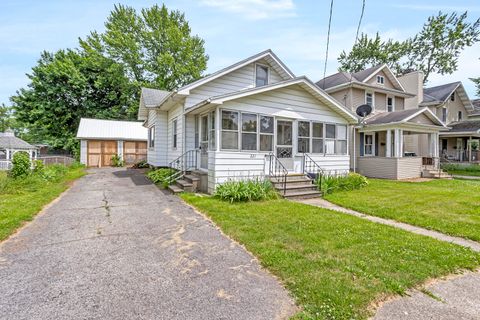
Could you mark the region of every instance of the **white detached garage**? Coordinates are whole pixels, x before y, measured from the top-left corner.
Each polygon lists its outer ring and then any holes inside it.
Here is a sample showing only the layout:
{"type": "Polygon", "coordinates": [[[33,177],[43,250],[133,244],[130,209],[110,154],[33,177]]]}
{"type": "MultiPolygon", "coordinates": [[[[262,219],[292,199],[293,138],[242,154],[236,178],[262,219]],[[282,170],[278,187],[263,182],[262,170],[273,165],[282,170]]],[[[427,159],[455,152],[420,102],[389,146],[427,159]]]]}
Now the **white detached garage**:
{"type": "Polygon", "coordinates": [[[112,165],[112,156],[117,155],[127,164],[133,164],[146,159],[147,153],[147,149],[148,129],[142,126],[142,122],[134,121],[124,121],[95,119],[81,118],[76,138],[80,140],[80,162],[90,167],[103,167],[112,165]]]}

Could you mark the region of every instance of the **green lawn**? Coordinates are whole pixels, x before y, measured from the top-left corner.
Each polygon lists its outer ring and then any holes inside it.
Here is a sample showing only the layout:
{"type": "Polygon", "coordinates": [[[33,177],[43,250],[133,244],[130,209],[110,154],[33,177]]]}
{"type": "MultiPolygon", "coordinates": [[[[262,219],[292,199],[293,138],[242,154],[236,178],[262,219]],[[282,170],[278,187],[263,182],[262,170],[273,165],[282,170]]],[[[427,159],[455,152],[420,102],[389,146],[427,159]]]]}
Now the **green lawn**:
{"type": "Polygon", "coordinates": [[[70,182],[84,175],[84,168],[78,167],[73,167],[62,173],[59,173],[57,178],[50,182],[33,175],[29,177],[16,179],[7,178],[6,172],[0,171],[0,241],[6,238],[18,228],[26,221],[30,221],[43,207],[54,199],[61,193],[68,188],[70,182]]]}
{"type": "Polygon", "coordinates": [[[480,181],[452,180],[433,180],[426,182],[404,182],[387,180],[369,179],[370,183],[367,187],[354,191],[338,192],[325,196],[327,200],[342,206],[356,210],[367,214],[391,219],[439,231],[447,234],[469,238],[480,242],[480,181]]]}
{"type": "Polygon", "coordinates": [[[464,248],[350,216],[319,208],[283,200],[230,204],[211,197],[182,194],[183,199],[209,216],[225,233],[246,246],[248,250],[258,257],[262,265],[280,278],[303,310],[295,319],[364,319],[370,315],[372,303],[393,294],[403,294],[406,289],[424,282],[428,279],[448,274],[464,268],[470,269],[475,268],[480,264],[480,255],[464,248]]]}

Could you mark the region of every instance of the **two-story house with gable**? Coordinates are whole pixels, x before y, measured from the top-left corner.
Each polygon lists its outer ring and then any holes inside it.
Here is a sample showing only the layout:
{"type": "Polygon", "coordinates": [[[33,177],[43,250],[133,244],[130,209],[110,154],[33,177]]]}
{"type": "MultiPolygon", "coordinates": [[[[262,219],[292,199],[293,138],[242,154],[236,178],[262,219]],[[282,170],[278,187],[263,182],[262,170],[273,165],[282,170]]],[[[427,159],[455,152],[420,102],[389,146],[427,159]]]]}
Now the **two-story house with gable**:
{"type": "Polygon", "coordinates": [[[352,132],[350,147],[351,164],[351,170],[370,177],[397,179],[403,179],[420,177],[439,166],[438,160],[439,153],[438,142],[440,131],[447,128],[432,110],[426,107],[418,108],[418,103],[411,103],[419,99],[417,93],[423,85],[417,81],[422,76],[418,72],[398,77],[385,65],[379,65],[356,73],[340,72],[327,77],[315,83],[353,113],[360,105],[367,104],[372,107],[372,113],[360,121],[352,132]],[[418,141],[427,141],[419,145],[418,141]]]}
{"type": "Polygon", "coordinates": [[[179,175],[177,183],[186,188],[193,182],[191,175],[182,176],[188,171],[200,174],[200,189],[212,193],[218,184],[234,179],[248,179],[267,176],[276,177],[278,183],[283,183],[284,192],[292,196],[299,195],[300,189],[306,195],[315,193],[310,182],[310,191],[305,193],[301,186],[289,185],[289,191],[283,179],[293,174],[306,176],[306,169],[313,167],[334,174],[347,173],[350,168],[350,132],[357,123],[357,118],[354,113],[329,95],[304,76],[297,77],[271,50],[267,50],[211,74],[199,80],[171,92],[142,88],[138,117],[148,129],[148,163],[154,166],[178,168],[179,175]]]}

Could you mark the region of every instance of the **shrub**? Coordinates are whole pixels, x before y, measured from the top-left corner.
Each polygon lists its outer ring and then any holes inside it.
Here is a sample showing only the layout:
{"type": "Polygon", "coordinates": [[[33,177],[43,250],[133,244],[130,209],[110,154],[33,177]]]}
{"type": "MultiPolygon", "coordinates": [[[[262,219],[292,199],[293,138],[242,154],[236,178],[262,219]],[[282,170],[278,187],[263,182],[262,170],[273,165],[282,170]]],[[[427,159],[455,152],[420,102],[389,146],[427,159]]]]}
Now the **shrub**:
{"type": "Polygon", "coordinates": [[[273,198],[277,198],[278,196],[272,185],[270,181],[264,180],[245,180],[241,181],[229,181],[217,186],[214,196],[220,199],[231,202],[231,203],[236,202],[254,201],[271,199],[273,198]]]}
{"type": "Polygon", "coordinates": [[[156,184],[161,184],[166,187],[169,185],[168,177],[169,177],[174,173],[173,169],[169,168],[161,168],[159,169],[153,170],[147,173],[147,177],[151,180],[156,184]]]}
{"type": "Polygon", "coordinates": [[[475,164],[469,165],[449,164],[442,164],[441,167],[444,170],[448,172],[455,171],[475,172],[480,172],[480,165],[473,165],[475,164]]]}
{"type": "Polygon", "coordinates": [[[10,172],[10,173],[13,178],[23,177],[29,175],[31,171],[31,163],[29,155],[27,152],[19,151],[21,152],[18,152],[14,153],[12,161],[12,168],[10,172]]]}
{"type": "Polygon", "coordinates": [[[111,157],[112,165],[112,166],[117,167],[122,167],[124,166],[124,162],[120,157],[120,156],[116,154],[111,157]]]}
{"type": "Polygon", "coordinates": [[[33,172],[34,174],[43,175],[45,171],[45,166],[43,162],[44,161],[38,160],[33,160],[33,172]]]}
{"type": "Polygon", "coordinates": [[[368,185],[368,181],[367,178],[357,173],[349,173],[348,175],[340,176],[326,175],[319,178],[316,181],[317,186],[323,194],[329,194],[338,191],[347,191],[352,190],[359,189],[368,185]]]}

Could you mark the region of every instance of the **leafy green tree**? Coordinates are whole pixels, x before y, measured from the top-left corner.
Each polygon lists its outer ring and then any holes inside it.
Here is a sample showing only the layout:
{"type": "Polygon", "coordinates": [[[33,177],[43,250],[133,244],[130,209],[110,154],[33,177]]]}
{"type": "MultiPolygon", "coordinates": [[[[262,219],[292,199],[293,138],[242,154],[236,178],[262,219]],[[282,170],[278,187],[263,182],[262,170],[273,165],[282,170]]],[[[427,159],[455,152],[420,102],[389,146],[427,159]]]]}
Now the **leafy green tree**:
{"type": "Polygon", "coordinates": [[[455,13],[447,14],[440,12],[435,16],[430,16],[420,32],[413,37],[402,42],[391,40],[383,41],[377,33],[375,38],[370,39],[363,33],[358,42],[354,45],[349,53],[343,52],[339,55],[340,70],[355,72],[380,63],[384,63],[390,66],[398,75],[412,70],[421,70],[424,74],[424,81],[427,82],[429,77],[432,73],[443,74],[452,74],[458,67],[458,58],[464,49],[480,41],[480,18],[472,23],[467,21],[467,12],[460,14],[455,13]]]}
{"type": "Polygon", "coordinates": [[[31,82],[26,89],[21,89],[16,95],[11,98],[15,112],[16,119],[28,130],[29,140],[47,143],[53,147],[76,152],[78,143],[75,139],[76,131],[81,117],[126,119],[132,117],[130,113],[138,102],[132,99],[136,89],[126,77],[123,67],[114,61],[99,54],[95,51],[71,50],[60,50],[55,53],[43,52],[37,64],[28,76],[31,82]]]}
{"type": "Polygon", "coordinates": [[[5,130],[10,128],[12,129],[16,129],[15,119],[13,115],[13,108],[2,103],[0,106],[0,132],[4,132],[5,130]]]}
{"type": "Polygon", "coordinates": [[[142,9],[139,14],[132,7],[117,5],[111,13],[105,25],[106,31],[101,34],[93,31],[85,40],[80,40],[84,47],[90,46],[123,65],[129,78],[138,84],[166,90],[172,90],[200,78],[207,65],[208,57],[205,53],[204,42],[200,37],[191,34],[191,30],[184,14],[178,11],[169,11],[165,5],[142,9]]]}
{"type": "Polygon", "coordinates": [[[366,68],[380,64],[387,64],[390,68],[396,72],[401,72],[402,68],[400,60],[406,55],[409,45],[409,41],[401,42],[390,39],[386,41],[382,41],[379,34],[377,32],[374,38],[370,38],[365,34],[362,33],[356,44],[354,45],[349,53],[342,51],[338,59],[340,65],[339,69],[343,71],[356,72],[366,69],[366,68]]]}

